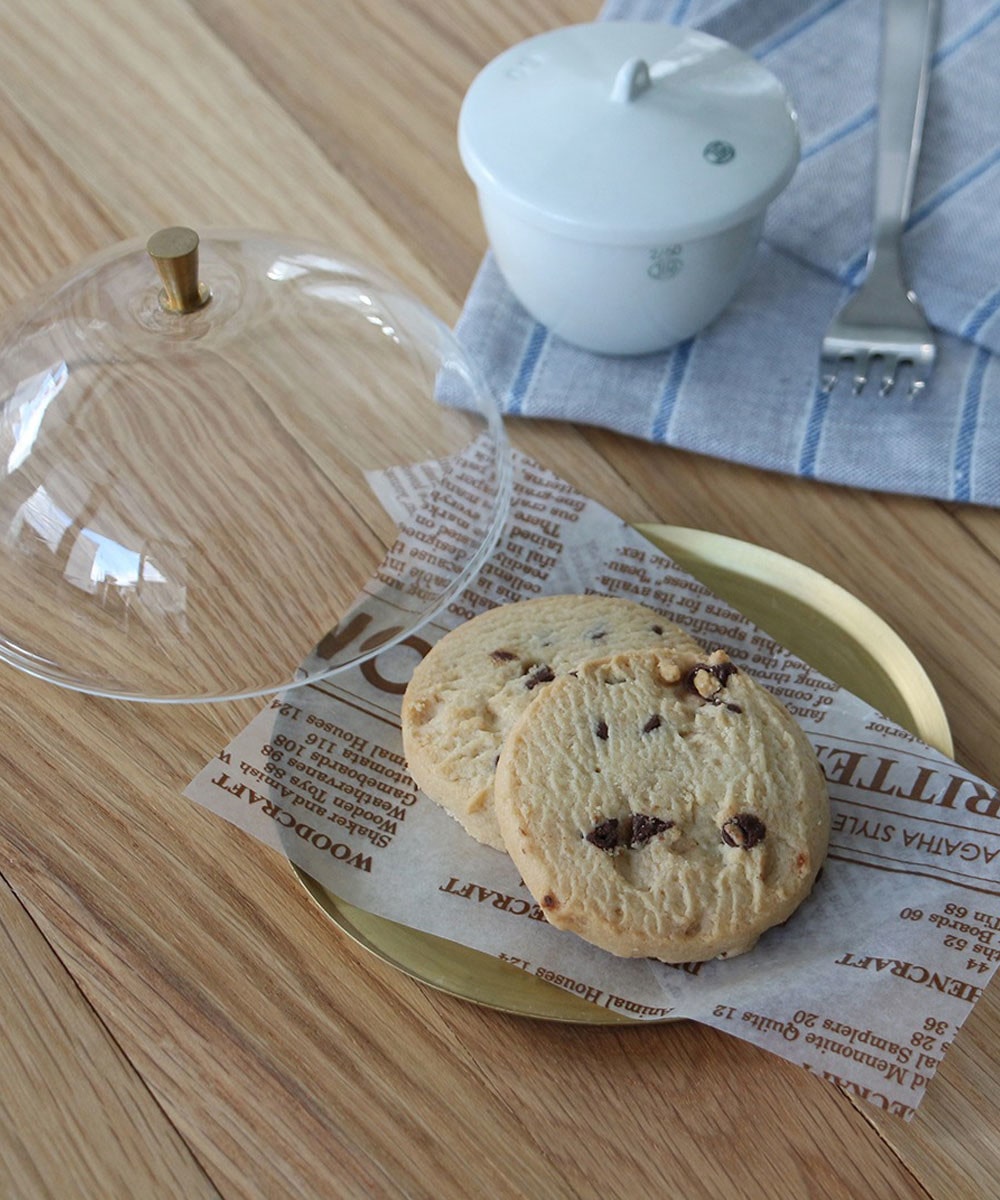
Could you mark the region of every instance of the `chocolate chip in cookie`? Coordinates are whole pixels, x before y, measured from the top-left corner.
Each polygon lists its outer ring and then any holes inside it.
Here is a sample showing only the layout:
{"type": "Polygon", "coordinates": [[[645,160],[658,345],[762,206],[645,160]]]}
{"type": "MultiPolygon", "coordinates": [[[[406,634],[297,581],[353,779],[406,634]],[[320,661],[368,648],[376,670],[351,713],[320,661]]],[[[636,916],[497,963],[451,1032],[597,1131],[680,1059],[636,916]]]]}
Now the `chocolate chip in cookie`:
{"type": "Polygon", "coordinates": [[[586,840],[600,849],[609,852],[615,850],[619,844],[619,818],[611,817],[597,824],[591,831],[586,834],[586,840]]]}
{"type": "Polygon", "coordinates": [[[739,813],[723,822],[721,829],[722,840],[729,846],[741,848],[745,850],[751,850],[763,841],[766,835],[766,828],[764,822],[758,817],[751,813],[739,813]]]}
{"type": "Polygon", "coordinates": [[[738,672],[738,668],[727,660],[715,662],[698,662],[688,670],[684,678],[685,687],[690,691],[709,703],[720,703],[719,694],[726,686],[730,678],[738,672]]]}
{"type": "Polygon", "coordinates": [[[585,837],[588,842],[607,852],[613,852],[620,848],[630,849],[642,847],[655,837],[674,827],[674,822],[643,813],[632,813],[624,818],[610,817],[597,824],[585,837]]]}
{"type": "Polygon", "coordinates": [[[673,827],[674,822],[646,814],[638,813],[632,815],[630,845],[636,847],[644,845],[657,836],[673,827]]]}
{"type": "Polygon", "coordinates": [[[552,682],[555,678],[555,674],[551,667],[543,663],[530,675],[525,679],[525,686],[528,690],[532,690],[541,684],[552,682]]]}

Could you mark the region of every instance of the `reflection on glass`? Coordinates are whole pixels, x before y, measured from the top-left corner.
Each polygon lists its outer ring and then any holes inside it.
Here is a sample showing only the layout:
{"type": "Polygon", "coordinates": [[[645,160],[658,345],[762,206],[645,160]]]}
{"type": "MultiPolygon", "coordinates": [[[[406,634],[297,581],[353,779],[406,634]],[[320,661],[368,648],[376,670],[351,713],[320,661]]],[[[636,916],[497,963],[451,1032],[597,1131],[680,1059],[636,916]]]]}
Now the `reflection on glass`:
{"type": "Polygon", "coordinates": [[[7,449],[6,471],[10,475],[23,464],[31,452],[47,408],[65,386],[69,375],[66,363],[62,360],[47,369],[21,382],[4,405],[0,417],[0,445],[7,449]]]}
{"type": "Polygon", "coordinates": [[[30,549],[40,541],[52,552],[53,565],[61,567],[61,574],[66,582],[87,593],[99,597],[103,606],[116,602],[128,605],[130,594],[140,598],[145,606],[162,614],[181,615],[185,612],[187,591],[184,579],[184,555],[176,547],[160,547],[155,561],[147,547],[132,548],[84,523],[87,514],[71,516],[50,498],[44,487],[39,487],[20,508],[8,530],[8,545],[30,549]],[[173,560],[170,570],[165,567],[165,556],[173,560]]]}

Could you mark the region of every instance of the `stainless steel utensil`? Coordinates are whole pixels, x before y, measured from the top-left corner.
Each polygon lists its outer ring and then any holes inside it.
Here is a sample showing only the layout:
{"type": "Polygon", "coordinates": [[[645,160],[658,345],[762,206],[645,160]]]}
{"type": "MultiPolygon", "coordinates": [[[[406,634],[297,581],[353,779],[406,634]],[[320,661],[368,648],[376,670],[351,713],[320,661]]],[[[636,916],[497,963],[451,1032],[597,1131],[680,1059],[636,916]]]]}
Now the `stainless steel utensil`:
{"type": "Polygon", "coordinates": [[[872,373],[880,373],[879,396],[887,396],[894,388],[900,366],[912,367],[909,395],[912,399],[925,388],[937,356],[934,337],[916,297],[906,283],[901,256],[900,240],[909,214],[925,114],[931,55],[937,24],[939,0],[884,0],[873,229],[864,282],[833,319],[821,346],[820,389],[831,393],[845,364],[851,364],[853,393],[860,394],[872,373]]]}

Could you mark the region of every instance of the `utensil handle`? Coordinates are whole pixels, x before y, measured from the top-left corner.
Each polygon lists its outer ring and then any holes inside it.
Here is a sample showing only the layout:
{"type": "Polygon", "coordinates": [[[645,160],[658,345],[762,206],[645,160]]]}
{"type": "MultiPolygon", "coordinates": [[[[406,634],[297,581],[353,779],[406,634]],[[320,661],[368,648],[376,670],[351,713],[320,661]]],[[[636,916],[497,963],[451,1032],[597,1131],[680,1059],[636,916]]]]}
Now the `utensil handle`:
{"type": "Polygon", "coordinates": [[[878,122],[873,241],[873,252],[897,253],[899,241],[910,212],[915,174],[920,151],[930,72],[930,59],[936,36],[940,0],[884,0],[881,71],[878,105],[878,122]]]}

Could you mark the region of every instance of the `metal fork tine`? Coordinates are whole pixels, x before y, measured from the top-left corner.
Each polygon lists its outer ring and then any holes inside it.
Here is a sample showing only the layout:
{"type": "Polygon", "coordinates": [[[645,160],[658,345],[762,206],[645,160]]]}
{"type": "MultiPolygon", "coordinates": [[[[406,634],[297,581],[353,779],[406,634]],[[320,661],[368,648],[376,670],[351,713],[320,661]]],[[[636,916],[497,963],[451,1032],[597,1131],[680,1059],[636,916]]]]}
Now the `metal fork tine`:
{"type": "MultiPolygon", "coordinates": [[[[895,385],[897,371],[900,361],[899,356],[889,355],[883,361],[883,371],[879,389],[879,398],[885,398],[891,393],[895,385]]],[[[912,399],[912,387],[910,393],[912,399]]]]}
{"type": "Polygon", "coordinates": [[[840,361],[825,354],[821,360],[820,368],[819,391],[821,395],[827,396],[834,390],[839,377],[840,361]]]}
{"type": "Polygon", "coordinates": [[[909,398],[913,399],[919,396],[925,389],[929,381],[934,366],[934,355],[928,356],[915,356],[912,362],[912,368],[913,374],[908,391],[909,398]]]}
{"type": "Polygon", "coordinates": [[[859,395],[864,389],[867,383],[870,364],[872,355],[863,350],[859,349],[854,358],[855,366],[852,381],[852,390],[854,395],[859,395]]]}

